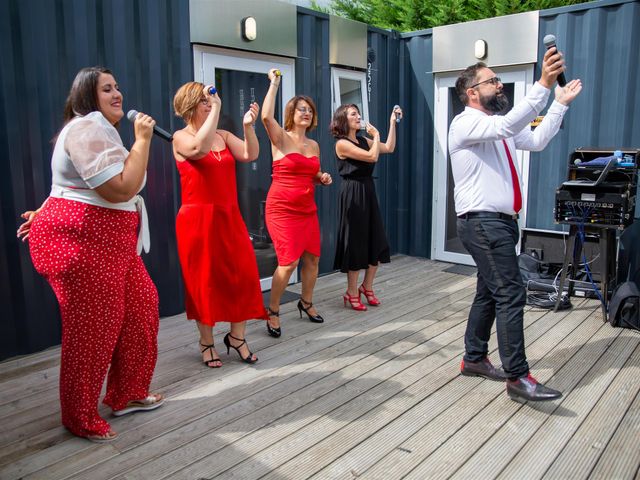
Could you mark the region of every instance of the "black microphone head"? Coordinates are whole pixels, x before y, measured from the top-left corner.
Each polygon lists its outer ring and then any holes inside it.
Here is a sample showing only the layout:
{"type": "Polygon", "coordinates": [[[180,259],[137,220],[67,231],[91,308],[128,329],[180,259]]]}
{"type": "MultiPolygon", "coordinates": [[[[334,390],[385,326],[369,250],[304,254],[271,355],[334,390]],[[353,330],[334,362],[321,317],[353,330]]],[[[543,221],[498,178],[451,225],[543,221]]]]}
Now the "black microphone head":
{"type": "Polygon", "coordinates": [[[127,112],[127,117],[130,122],[135,122],[135,119],[139,112],[134,109],[132,109],[127,112]]]}
{"type": "Polygon", "coordinates": [[[556,37],[552,34],[548,34],[543,38],[543,42],[547,49],[551,48],[556,46],[556,37]]]}

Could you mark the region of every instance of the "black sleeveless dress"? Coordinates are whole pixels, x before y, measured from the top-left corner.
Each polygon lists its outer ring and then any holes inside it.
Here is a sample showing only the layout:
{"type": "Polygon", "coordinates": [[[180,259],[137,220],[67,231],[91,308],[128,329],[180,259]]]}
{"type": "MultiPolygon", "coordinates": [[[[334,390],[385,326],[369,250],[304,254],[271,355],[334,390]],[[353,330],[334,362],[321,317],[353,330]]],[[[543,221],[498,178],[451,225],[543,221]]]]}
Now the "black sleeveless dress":
{"type": "MultiPolygon", "coordinates": [[[[372,174],[376,164],[347,158],[342,160],[336,156],[338,171],[342,179],[339,203],[339,227],[334,264],[334,269],[338,269],[343,273],[364,269],[379,263],[390,263],[389,247],[375,190],[372,174]]],[[[356,146],[368,151],[369,147],[366,139],[358,136],[356,146]]]]}

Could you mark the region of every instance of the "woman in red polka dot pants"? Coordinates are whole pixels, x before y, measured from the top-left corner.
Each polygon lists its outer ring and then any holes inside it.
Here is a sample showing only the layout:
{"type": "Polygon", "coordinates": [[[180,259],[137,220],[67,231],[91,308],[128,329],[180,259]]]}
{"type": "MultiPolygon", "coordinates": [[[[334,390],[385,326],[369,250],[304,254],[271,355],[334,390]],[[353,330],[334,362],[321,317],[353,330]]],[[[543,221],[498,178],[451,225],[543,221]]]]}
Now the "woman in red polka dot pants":
{"type": "Polygon", "coordinates": [[[82,69],[74,80],[65,109],[65,125],[58,135],[52,158],[52,191],[39,210],[22,214],[26,221],[18,230],[18,236],[28,238],[34,267],[51,285],[59,302],[62,320],[62,346],[60,380],[61,421],[73,434],[98,442],[112,441],[117,435],[98,413],[97,406],[101,389],[108,371],[107,392],[103,402],[111,407],[115,416],[159,407],[165,401],[162,395],[148,393],[157,357],[158,295],[139,255],[143,247],[147,250],[149,241],[144,202],[137,194],[144,185],[154,122],[150,116],[139,114],[135,121],[135,143],[128,152],[114,127],[122,117],[122,96],[111,72],[99,66],[82,69]]]}

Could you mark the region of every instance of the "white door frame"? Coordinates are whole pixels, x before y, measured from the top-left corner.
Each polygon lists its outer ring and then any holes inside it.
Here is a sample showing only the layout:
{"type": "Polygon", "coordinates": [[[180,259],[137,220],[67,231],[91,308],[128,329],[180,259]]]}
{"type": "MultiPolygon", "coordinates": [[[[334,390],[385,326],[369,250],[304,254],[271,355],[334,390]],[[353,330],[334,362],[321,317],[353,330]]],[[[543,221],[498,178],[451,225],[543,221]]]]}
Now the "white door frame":
{"type": "MultiPolygon", "coordinates": [[[[460,72],[452,73],[436,74],[434,92],[435,97],[434,120],[435,133],[434,144],[434,176],[432,206],[432,259],[467,265],[476,265],[470,255],[445,251],[445,238],[447,214],[447,151],[449,88],[454,86],[460,72]]],[[[514,83],[514,103],[520,101],[526,94],[533,83],[533,65],[521,65],[508,67],[496,67],[491,69],[506,83],[514,83]]],[[[526,226],[529,171],[529,162],[530,156],[528,151],[516,150],[516,160],[521,176],[523,203],[519,222],[520,226],[526,226]]]]}
{"type": "MultiPolygon", "coordinates": [[[[295,95],[295,66],[294,59],[287,58],[199,45],[194,45],[194,79],[206,85],[215,85],[215,68],[265,74],[264,82],[268,82],[267,73],[272,67],[280,70],[282,74],[281,82],[282,98],[281,112],[284,112],[287,101],[295,95]]],[[[261,287],[262,291],[271,289],[272,277],[260,278],[261,287]]],[[[290,283],[296,283],[298,279],[298,273],[296,269],[291,277],[290,283]]],[[[254,99],[261,105],[263,99],[254,99]]]]}

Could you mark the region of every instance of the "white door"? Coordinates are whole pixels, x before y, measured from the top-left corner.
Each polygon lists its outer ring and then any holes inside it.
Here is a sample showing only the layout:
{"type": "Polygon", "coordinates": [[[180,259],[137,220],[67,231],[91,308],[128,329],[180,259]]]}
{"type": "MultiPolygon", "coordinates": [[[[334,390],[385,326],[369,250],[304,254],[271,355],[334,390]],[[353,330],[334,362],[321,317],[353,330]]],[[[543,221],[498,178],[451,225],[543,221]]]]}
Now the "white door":
{"type": "MultiPolygon", "coordinates": [[[[282,123],[282,114],[287,101],[294,96],[295,86],[294,60],[286,58],[200,46],[194,46],[194,78],[205,84],[214,84],[222,101],[222,109],[219,122],[219,128],[230,131],[243,139],[242,119],[250,104],[255,101],[261,106],[270,83],[266,73],[272,68],[278,68],[282,74],[281,86],[277,97],[275,116],[282,123]]],[[[260,154],[257,160],[248,164],[238,162],[236,167],[238,198],[241,212],[251,238],[258,265],[262,290],[271,289],[271,277],[277,265],[276,255],[264,221],[264,214],[266,198],[271,182],[272,159],[270,143],[263,125],[259,120],[256,124],[256,131],[260,146],[260,154]]],[[[291,282],[297,282],[297,272],[291,277],[291,282]]]]}
{"type": "MultiPolygon", "coordinates": [[[[465,108],[455,93],[455,82],[460,72],[453,74],[437,74],[435,80],[435,128],[436,132],[434,144],[434,179],[432,209],[432,259],[474,266],[474,261],[464,248],[457,235],[456,226],[456,216],[453,197],[453,182],[447,148],[447,136],[449,126],[454,117],[465,108]]],[[[533,83],[533,65],[491,68],[500,77],[511,105],[521,100],[533,83]]],[[[526,225],[526,217],[529,165],[529,152],[517,150],[516,154],[523,187],[523,205],[519,222],[521,227],[526,225]]]]}

